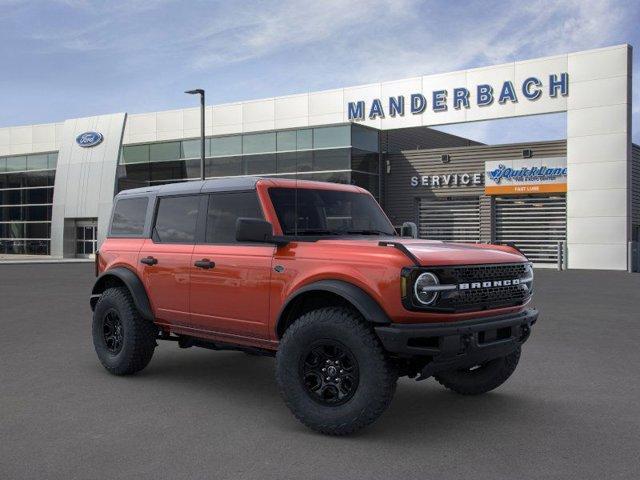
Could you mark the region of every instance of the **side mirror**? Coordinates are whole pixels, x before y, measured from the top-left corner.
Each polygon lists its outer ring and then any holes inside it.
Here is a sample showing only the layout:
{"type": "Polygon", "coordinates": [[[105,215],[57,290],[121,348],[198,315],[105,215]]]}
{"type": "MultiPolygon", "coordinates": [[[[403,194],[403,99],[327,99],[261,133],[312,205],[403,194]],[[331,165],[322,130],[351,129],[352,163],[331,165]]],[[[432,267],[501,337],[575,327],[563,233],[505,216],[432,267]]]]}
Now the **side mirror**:
{"type": "Polygon", "coordinates": [[[279,245],[288,243],[279,237],[274,237],[271,223],[262,219],[254,218],[249,218],[239,217],[236,221],[236,240],[239,242],[247,242],[270,243],[279,245]]]}
{"type": "Polygon", "coordinates": [[[417,225],[413,222],[404,222],[401,228],[401,236],[404,237],[413,238],[417,238],[418,236],[418,232],[417,225]]]}

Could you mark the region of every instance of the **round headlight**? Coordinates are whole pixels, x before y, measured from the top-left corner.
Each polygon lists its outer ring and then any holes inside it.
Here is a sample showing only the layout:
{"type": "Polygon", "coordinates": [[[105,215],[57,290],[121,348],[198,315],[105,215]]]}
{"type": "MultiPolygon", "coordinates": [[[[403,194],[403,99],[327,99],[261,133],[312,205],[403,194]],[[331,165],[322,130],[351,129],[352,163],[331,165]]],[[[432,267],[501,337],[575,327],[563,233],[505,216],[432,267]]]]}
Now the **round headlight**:
{"type": "Polygon", "coordinates": [[[529,263],[525,265],[525,275],[523,279],[521,281],[526,287],[529,292],[531,292],[533,287],[534,273],[532,264],[529,263]]]}
{"type": "Polygon", "coordinates": [[[417,301],[423,305],[430,305],[436,300],[438,293],[437,291],[433,291],[428,287],[433,287],[439,285],[439,280],[433,273],[425,272],[418,276],[414,284],[414,294],[417,301]]]}

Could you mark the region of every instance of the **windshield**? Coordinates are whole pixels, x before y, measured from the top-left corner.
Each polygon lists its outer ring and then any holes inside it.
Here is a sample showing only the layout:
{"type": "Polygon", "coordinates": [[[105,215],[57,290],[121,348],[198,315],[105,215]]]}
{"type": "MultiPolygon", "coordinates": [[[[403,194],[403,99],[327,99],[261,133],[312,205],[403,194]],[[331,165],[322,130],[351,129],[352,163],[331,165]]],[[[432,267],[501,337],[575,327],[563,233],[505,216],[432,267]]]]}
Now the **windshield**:
{"type": "Polygon", "coordinates": [[[271,188],[269,193],[284,235],[395,235],[395,231],[389,221],[373,198],[367,194],[345,191],[313,189],[271,188]]]}

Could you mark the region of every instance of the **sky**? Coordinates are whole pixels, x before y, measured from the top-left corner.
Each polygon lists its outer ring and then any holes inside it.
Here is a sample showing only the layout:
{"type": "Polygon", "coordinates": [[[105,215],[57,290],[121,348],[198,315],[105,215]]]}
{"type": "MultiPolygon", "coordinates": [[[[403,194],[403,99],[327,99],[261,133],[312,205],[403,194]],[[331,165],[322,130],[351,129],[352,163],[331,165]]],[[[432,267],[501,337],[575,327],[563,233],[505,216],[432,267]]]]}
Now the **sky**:
{"type": "MultiPolygon", "coordinates": [[[[143,0],[119,1],[59,0],[38,1],[0,0],[0,87],[0,127],[53,122],[71,118],[114,112],[138,113],[196,106],[195,99],[182,93],[189,88],[206,88],[208,105],[322,90],[464,69],[625,43],[640,46],[640,4],[637,0],[493,1],[335,0],[304,2],[288,0],[266,1],[143,0]]],[[[565,114],[551,115],[449,126],[441,129],[491,144],[563,138],[566,134],[565,114]]],[[[634,51],[633,140],[640,143],[640,59],[634,51]]]]}

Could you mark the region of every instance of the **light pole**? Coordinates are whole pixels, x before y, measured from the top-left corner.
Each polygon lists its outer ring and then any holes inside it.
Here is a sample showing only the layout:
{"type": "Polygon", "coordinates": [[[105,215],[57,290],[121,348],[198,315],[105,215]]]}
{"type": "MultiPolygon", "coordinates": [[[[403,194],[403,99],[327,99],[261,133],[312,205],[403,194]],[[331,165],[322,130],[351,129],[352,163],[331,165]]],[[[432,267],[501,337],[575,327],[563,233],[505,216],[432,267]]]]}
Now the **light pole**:
{"type": "Polygon", "coordinates": [[[185,93],[190,94],[200,94],[201,114],[201,157],[200,166],[201,176],[201,180],[205,180],[205,89],[196,89],[192,90],[185,91],[185,93]]]}

